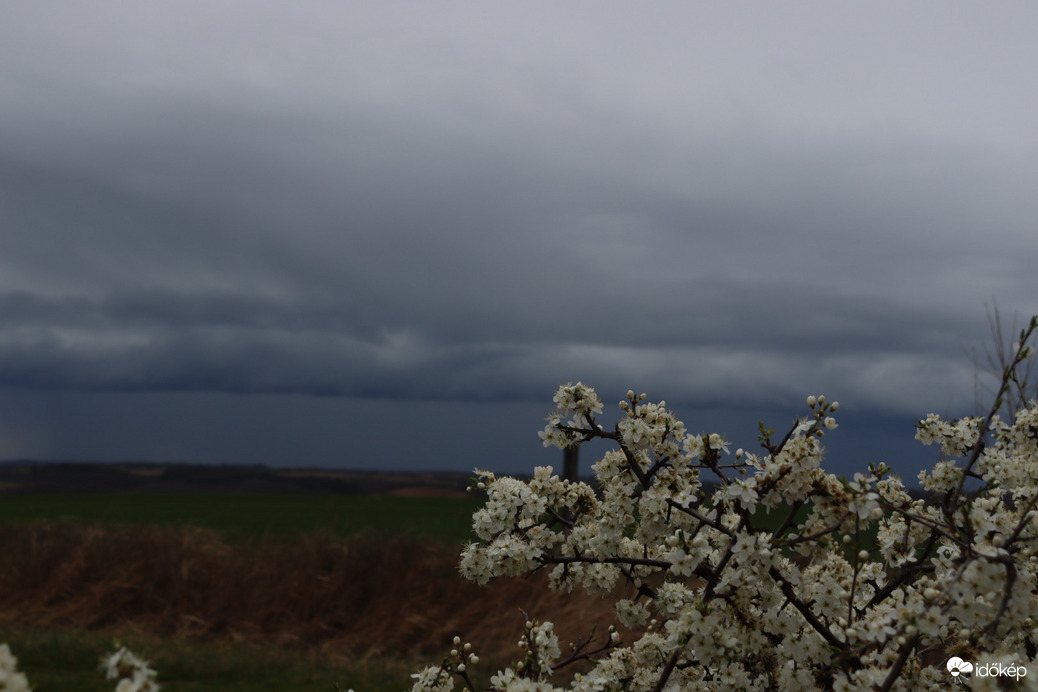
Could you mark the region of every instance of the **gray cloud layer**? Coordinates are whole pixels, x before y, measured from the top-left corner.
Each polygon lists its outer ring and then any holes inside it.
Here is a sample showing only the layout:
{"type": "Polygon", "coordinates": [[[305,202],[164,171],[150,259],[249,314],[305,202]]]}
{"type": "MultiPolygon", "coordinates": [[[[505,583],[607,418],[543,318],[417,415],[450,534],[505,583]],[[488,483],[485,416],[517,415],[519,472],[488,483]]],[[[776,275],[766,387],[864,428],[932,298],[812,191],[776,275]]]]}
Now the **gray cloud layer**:
{"type": "Polygon", "coordinates": [[[1034,95],[1025,82],[1038,66],[1032,31],[1038,12],[1029,6],[961,7],[938,16],[925,8],[882,3],[865,6],[566,5],[231,3],[11,3],[0,37],[0,384],[23,391],[206,392],[479,402],[543,400],[560,380],[581,379],[618,392],[634,387],[690,406],[769,407],[798,402],[809,392],[830,391],[863,410],[921,415],[932,408],[972,406],[972,369],[961,349],[985,338],[984,304],[996,300],[1005,313],[1034,311],[1036,136],[1034,95]]]}

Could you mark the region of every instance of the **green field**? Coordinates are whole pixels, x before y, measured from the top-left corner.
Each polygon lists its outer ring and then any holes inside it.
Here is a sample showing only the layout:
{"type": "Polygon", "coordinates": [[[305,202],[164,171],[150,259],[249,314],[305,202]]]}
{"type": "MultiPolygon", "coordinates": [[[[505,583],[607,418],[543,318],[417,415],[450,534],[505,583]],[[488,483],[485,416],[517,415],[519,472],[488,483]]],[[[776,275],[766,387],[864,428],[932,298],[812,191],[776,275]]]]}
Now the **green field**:
{"type": "Polygon", "coordinates": [[[320,531],[346,536],[364,532],[403,534],[461,544],[471,539],[471,516],[481,503],[481,498],[405,497],[373,495],[328,495],[172,494],[128,494],[96,494],[0,495],[0,522],[69,519],[87,522],[164,525],[191,525],[223,531],[239,536],[288,535],[320,531]]]}

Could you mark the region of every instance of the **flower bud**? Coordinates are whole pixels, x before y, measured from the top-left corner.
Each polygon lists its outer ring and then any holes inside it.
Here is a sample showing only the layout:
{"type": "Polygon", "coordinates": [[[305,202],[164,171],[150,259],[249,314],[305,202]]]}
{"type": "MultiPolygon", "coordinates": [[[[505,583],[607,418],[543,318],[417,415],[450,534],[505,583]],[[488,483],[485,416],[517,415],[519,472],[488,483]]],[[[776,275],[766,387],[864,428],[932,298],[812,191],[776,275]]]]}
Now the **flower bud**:
{"type": "Polygon", "coordinates": [[[817,401],[815,395],[811,395],[807,397],[807,403],[810,408],[814,408],[816,405],[817,401]]]}

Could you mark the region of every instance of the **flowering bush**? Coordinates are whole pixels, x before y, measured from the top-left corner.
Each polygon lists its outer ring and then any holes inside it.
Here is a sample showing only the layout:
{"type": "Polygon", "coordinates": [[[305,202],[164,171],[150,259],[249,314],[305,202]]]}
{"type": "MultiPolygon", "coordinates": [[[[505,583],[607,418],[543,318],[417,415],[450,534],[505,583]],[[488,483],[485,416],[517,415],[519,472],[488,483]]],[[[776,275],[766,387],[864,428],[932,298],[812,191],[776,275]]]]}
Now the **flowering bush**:
{"type": "MultiPolygon", "coordinates": [[[[761,424],[761,453],[733,452],[720,434],[695,435],[662,403],[628,391],[619,422],[609,430],[597,420],[604,407],[595,390],[581,383],[560,386],[541,438],[560,449],[596,437],[616,446],[593,465],[598,488],[561,479],[548,467],[537,468],[528,483],[477,469],[476,485],[488,502],[472,518],[478,541],[465,547],[460,560],[461,574],[477,583],[547,569],[552,589],[605,594],[630,584],[636,596],[617,601],[616,620],[642,634],[625,643],[614,628],[606,636],[563,647],[550,622],[528,621],[521,639],[525,657],[490,678],[490,690],[557,690],[558,672],[578,660],[590,661],[590,669],[565,683],[573,690],[905,690],[938,688],[973,675],[973,686],[1027,682],[1027,671],[1038,672],[1038,512],[1038,402],[1012,407],[1005,420],[999,415],[1008,397],[1025,390],[1015,373],[1033,349],[1025,345],[1038,326],[1033,318],[1006,362],[994,403],[987,415],[948,422],[933,414],[917,424],[917,439],[940,447],[943,459],[918,478],[929,499],[914,498],[884,463],[846,480],[823,471],[823,436],[837,427],[838,402],[808,396],[808,412],[780,438],[761,424]]],[[[479,659],[457,638],[448,658],[416,674],[412,690],[451,690],[457,681],[474,690],[470,669],[479,659]]]]}

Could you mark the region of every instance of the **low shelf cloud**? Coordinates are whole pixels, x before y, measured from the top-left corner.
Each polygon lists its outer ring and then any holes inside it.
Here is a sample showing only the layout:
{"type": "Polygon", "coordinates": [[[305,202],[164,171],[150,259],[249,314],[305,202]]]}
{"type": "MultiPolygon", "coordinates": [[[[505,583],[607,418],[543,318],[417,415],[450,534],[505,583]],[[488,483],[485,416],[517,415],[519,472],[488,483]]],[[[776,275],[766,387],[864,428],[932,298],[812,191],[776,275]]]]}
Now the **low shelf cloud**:
{"type": "Polygon", "coordinates": [[[830,444],[844,473],[889,453],[917,470],[934,456],[911,442],[912,423],[932,411],[952,416],[974,413],[977,369],[971,357],[989,343],[988,312],[996,305],[1008,325],[1037,311],[1034,179],[1038,179],[1035,96],[1024,87],[1038,60],[1030,33],[1038,11],[1028,6],[965,8],[942,15],[903,5],[679,6],[404,4],[244,3],[66,3],[60,16],[36,3],[15,2],[0,30],[0,439],[0,457],[145,459],[331,466],[465,469],[478,465],[517,471],[558,460],[535,437],[556,385],[581,379],[617,401],[629,387],[666,401],[696,430],[709,424],[750,445],[761,416],[780,427],[804,412],[807,393],[840,398],[846,420],[830,444]]]}

